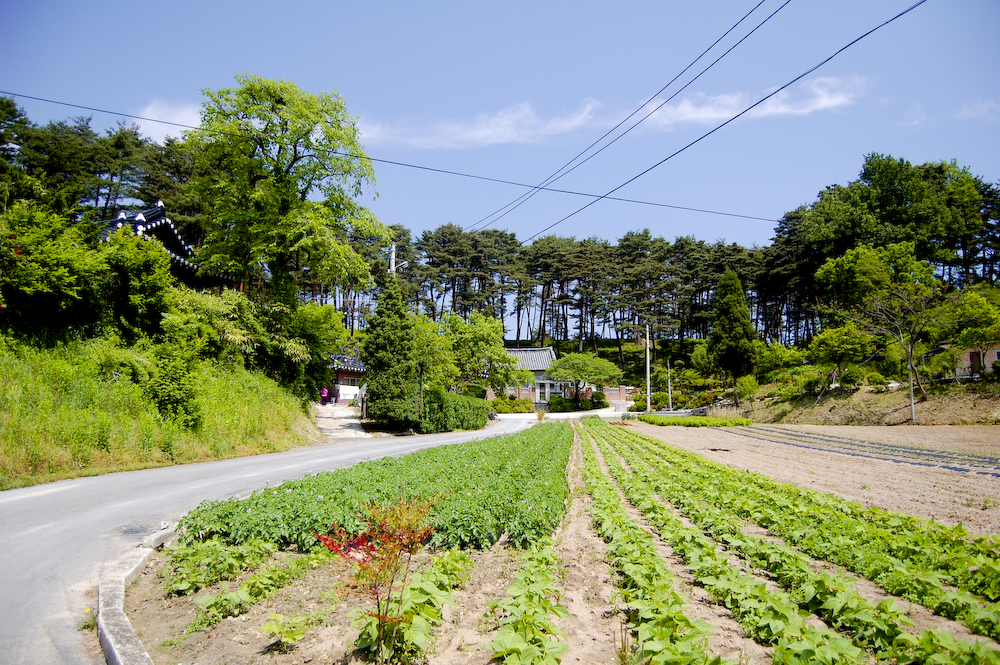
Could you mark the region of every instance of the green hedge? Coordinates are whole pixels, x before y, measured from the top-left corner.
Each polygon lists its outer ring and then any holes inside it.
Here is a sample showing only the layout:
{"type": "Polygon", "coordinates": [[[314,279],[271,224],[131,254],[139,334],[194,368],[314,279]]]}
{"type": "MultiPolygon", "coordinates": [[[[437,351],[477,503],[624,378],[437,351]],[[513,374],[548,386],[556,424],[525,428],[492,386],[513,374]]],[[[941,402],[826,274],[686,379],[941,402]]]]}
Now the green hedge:
{"type": "Polygon", "coordinates": [[[644,414],[639,416],[639,420],[653,425],[666,426],[705,427],[721,427],[744,426],[752,425],[752,421],[745,418],[722,418],[706,416],[686,416],[674,417],[662,416],[654,414],[644,414]]]}
{"type": "Polygon", "coordinates": [[[536,409],[534,403],[528,398],[517,399],[511,395],[506,397],[501,396],[489,402],[489,406],[492,411],[499,414],[522,413],[534,413],[536,409]]]}
{"type": "Polygon", "coordinates": [[[576,401],[572,399],[566,399],[560,396],[552,396],[548,404],[548,411],[555,413],[560,412],[587,411],[604,408],[610,405],[603,392],[594,392],[591,399],[580,399],[580,408],[577,409],[576,401]]]}
{"type": "Polygon", "coordinates": [[[487,422],[489,406],[484,400],[439,390],[432,390],[424,393],[418,429],[421,433],[432,433],[459,430],[475,430],[484,428],[487,422]]]}

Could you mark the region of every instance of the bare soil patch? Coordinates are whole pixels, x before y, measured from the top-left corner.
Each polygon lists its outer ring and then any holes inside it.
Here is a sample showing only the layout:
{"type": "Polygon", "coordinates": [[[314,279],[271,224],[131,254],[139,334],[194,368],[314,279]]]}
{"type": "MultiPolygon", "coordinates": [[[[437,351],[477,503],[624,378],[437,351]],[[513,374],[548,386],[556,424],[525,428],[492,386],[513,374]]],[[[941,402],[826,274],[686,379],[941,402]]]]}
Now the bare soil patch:
{"type": "MultiPolygon", "coordinates": [[[[901,512],[951,525],[961,523],[973,534],[1000,533],[1000,502],[1000,482],[1000,478],[908,463],[901,463],[801,447],[741,434],[741,427],[730,430],[655,426],[637,422],[633,427],[638,431],[720,463],[865,504],[901,512]]],[[[806,425],[785,425],[781,428],[794,432],[817,432],[848,438],[921,447],[926,449],[1000,457],[1000,426],[839,427],[806,425]]]]}
{"type": "MultiPolygon", "coordinates": [[[[250,613],[176,640],[196,614],[190,598],[168,598],[156,574],[163,561],[158,556],[128,591],[125,607],[140,637],[156,664],[197,663],[205,665],[332,663],[345,664],[365,662],[351,646],[356,636],[347,612],[367,602],[351,587],[350,572],[341,560],[316,570],[254,608],[250,613]],[[272,612],[290,615],[322,612],[322,617],[287,654],[272,648],[273,640],[260,629],[272,612]]],[[[981,508],[984,498],[1000,499],[1000,479],[809,449],[746,437],[727,430],[651,426],[638,422],[636,430],[723,463],[857,501],[953,524],[960,521],[973,533],[1000,532],[1000,507],[981,508]]],[[[605,547],[590,527],[589,498],[579,485],[579,453],[575,450],[570,467],[572,498],[566,519],[555,538],[565,571],[562,602],[570,609],[571,618],[558,621],[570,644],[563,663],[608,664],[618,662],[613,643],[622,621],[614,605],[613,575],[605,561],[605,547]]],[[[501,542],[488,551],[470,553],[475,563],[468,584],[452,594],[458,606],[447,610],[427,662],[433,665],[486,664],[491,654],[485,645],[493,638],[483,620],[490,602],[502,599],[522,556],[501,542]]],[[[790,426],[810,431],[982,455],[1000,455],[1000,427],[861,428],[790,426]]],[[[746,642],[738,626],[690,584],[678,560],[670,566],[699,616],[718,627],[711,640],[718,653],[749,662],[768,662],[767,651],[746,642]]],[[[879,591],[860,582],[859,590],[877,599],[879,591]]],[[[929,616],[920,619],[933,624],[940,618],[929,616]]],[[[670,557],[669,547],[663,546],[663,555],[670,557]]]]}

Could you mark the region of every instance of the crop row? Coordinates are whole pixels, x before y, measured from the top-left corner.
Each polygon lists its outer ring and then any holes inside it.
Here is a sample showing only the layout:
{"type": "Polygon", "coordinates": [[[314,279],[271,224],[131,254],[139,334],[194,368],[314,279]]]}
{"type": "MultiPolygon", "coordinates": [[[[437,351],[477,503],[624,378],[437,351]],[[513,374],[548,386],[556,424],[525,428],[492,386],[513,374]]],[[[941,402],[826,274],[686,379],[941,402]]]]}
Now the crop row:
{"type": "Polygon", "coordinates": [[[630,626],[638,640],[635,656],[636,662],[705,664],[716,665],[732,662],[711,656],[706,647],[710,624],[692,619],[684,613],[689,601],[674,588],[674,579],[657,553],[651,536],[628,517],[617,488],[602,472],[596,454],[589,443],[583,446],[585,483],[593,501],[591,509],[595,527],[608,546],[608,553],[612,564],[618,572],[621,597],[625,604],[630,626]]]}
{"type": "Polygon", "coordinates": [[[769,440],[781,439],[794,442],[793,445],[814,449],[833,449],[885,459],[904,460],[914,463],[932,466],[940,466],[964,472],[970,471],[967,467],[976,467],[991,471],[1000,471],[1000,458],[969,453],[937,450],[905,445],[884,443],[814,432],[806,432],[774,427],[757,425],[740,431],[740,435],[769,440]],[[962,467],[948,467],[949,464],[958,464],[962,467]]]}
{"type": "Polygon", "coordinates": [[[551,548],[547,538],[536,544],[528,554],[524,566],[516,573],[504,599],[496,603],[491,603],[487,617],[500,627],[498,632],[488,646],[496,658],[502,658],[504,665],[527,665],[560,663],[560,656],[567,650],[567,645],[559,639],[565,637],[562,631],[553,623],[551,616],[569,618],[569,611],[558,601],[562,593],[555,583],[560,571],[558,554],[551,548]]]}
{"type": "Polygon", "coordinates": [[[182,519],[183,543],[214,538],[233,545],[263,540],[283,549],[295,544],[301,552],[319,546],[314,533],[325,533],[334,523],[352,534],[365,527],[357,517],[370,502],[389,504],[401,498],[434,499],[430,518],[434,531],[432,545],[439,547],[486,548],[506,533],[512,544],[522,548],[550,534],[564,515],[568,489],[565,471],[573,436],[568,424],[552,423],[537,426],[513,436],[427,449],[399,458],[385,458],[285,483],[280,486],[257,491],[243,500],[205,502],[182,519]]]}
{"type": "Polygon", "coordinates": [[[719,510],[764,527],[811,556],[835,563],[876,583],[890,593],[923,605],[943,616],[960,621],[975,633],[997,639],[1000,635],[1000,602],[990,604],[972,593],[981,592],[993,601],[1000,592],[1000,558],[996,557],[996,537],[963,538],[964,531],[875,508],[869,508],[793,486],[779,484],[759,474],[738,471],[634,433],[608,428],[609,435],[620,440],[626,437],[643,448],[643,459],[661,458],[658,469],[662,476],[685,488],[719,510]]]}
{"type": "MultiPolygon", "coordinates": [[[[803,610],[818,615],[834,628],[852,634],[854,643],[882,659],[890,657],[902,663],[939,662],[943,657],[948,662],[1000,662],[1000,653],[979,642],[956,642],[950,634],[935,629],[916,636],[906,633],[903,626],[911,624],[892,599],[875,604],[854,592],[852,578],[813,570],[811,559],[790,547],[743,533],[737,520],[731,515],[701,501],[682,485],[662,477],[663,466],[644,449],[629,445],[628,436],[618,436],[615,447],[630,466],[634,476],[624,481],[644,500],[648,501],[653,491],[667,500],[712,538],[723,543],[750,563],[771,573],[803,610]]],[[[651,513],[667,512],[667,520],[677,520],[655,498],[651,513]]]]}
{"type": "Polygon", "coordinates": [[[627,473],[603,438],[607,431],[588,420],[587,428],[594,436],[612,474],[628,498],[644,515],[661,536],[686,563],[696,582],[707,590],[715,601],[729,609],[735,619],[752,639],[763,645],[775,647],[773,663],[794,664],[816,663],[841,664],[862,662],[862,651],[847,639],[826,627],[814,625],[808,621],[808,613],[800,610],[789,594],[771,589],[763,582],[730,563],[729,555],[719,550],[716,544],[698,530],[684,525],[641,480],[627,473]]]}

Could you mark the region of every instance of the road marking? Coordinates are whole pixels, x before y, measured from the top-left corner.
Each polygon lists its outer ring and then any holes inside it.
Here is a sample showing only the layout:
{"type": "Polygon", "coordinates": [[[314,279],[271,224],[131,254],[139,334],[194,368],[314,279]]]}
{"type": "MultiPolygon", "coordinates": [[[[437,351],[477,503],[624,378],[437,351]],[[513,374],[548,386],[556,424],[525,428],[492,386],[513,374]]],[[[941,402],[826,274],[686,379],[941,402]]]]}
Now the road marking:
{"type": "Polygon", "coordinates": [[[0,497],[0,503],[26,498],[32,498],[69,489],[75,487],[80,483],[72,483],[63,485],[51,486],[30,490],[8,490],[8,492],[16,492],[16,494],[5,494],[0,497]]]}

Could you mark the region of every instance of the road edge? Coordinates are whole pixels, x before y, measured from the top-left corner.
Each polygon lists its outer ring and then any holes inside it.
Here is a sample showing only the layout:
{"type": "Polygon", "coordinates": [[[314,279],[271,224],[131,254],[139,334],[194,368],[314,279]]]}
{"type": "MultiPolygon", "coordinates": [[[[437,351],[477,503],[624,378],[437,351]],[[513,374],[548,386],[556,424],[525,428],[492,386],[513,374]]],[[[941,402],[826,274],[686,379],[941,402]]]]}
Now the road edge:
{"type": "Polygon", "coordinates": [[[164,528],[142,540],[134,552],[127,554],[114,565],[113,570],[102,578],[98,590],[98,606],[97,627],[99,640],[108,665],[154,665],[152,660],[137,636],[124,608],[125,589],[132,583],[154,552],[175,537],[176,531],[172,528],[164,528]]]}

